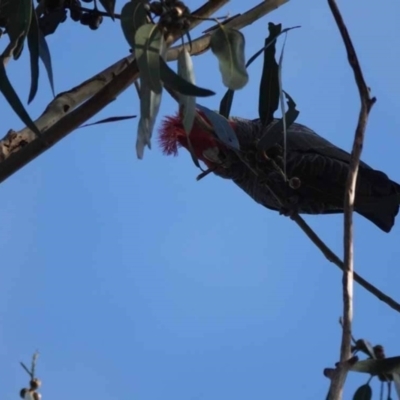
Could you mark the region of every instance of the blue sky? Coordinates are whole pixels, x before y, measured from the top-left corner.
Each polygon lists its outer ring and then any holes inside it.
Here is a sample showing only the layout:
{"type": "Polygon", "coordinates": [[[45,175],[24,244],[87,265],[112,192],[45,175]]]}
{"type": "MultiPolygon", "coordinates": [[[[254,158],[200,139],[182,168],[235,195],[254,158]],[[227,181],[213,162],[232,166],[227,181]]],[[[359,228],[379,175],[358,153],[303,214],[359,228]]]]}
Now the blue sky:
{"type": "MultiPolygon", "coordinates": [[[[28,361],[36,348],[41,352],[38,368],[44,398],[62,400],[96,398],[100,400],[128,399],[147,400],[165,399],[187,400],[295,398],[324,399],[329,382],[321,373],[338,359],[341,332],[337,321],[342,312],[341,271],[327,261],[293,222],[256,204],[235,185],[212,175],[196,183],[197,170],[184,150],[177,158],[163,156],[155,142],[142,161],[135,159],[136,120],[78,130],[0,185],[0,247],[3,261],[0,283],[0,369],[3,399],[14,399],[28,380],[18,361],[28,361]]],[[[350,149],[359,111],[359,99],[340,36],[326,2],[292,1],[245,29],[247,58],[262,46],[269,22],[303,26],[289,34],[284,59],[284,88],[293,96],[301,113],[298,120],[344,149],[350,149]]],[[[400,183],[398,94],[400,90],[399,68],[400,50],[395,41],[400,34],[398,19],[400,5],[393,0],[382,5],[368,0],[361,5],[356,2],[339,2],[368,82],[378,100],[372,111],[362,159],[400,183]]],[[[97,33],[68,20],[48,41],[52,52],[56,92],[66,91],[128,53],[119,24],[106,21],[97,33]]],[[[355,219],[355,270],[399,301],[400,221],[388,235],[357,215],[355,219]]],[[[400,316],[357,285],[355,289],[354,335],[384,345],[388,355],[399,355],[400,316]]],[[[214,89],[218,95],[198,102],[216,109],[224,92],[214,56],[207,54],[195,58],[197,84],[214,89]]],[[[256,118],[261,59],[251,66],[249,86],[236,94],[232,115],[256,118]]],[[[342,253],[342,216],[318,216],[305,219],[341,257],[342,253]]],[[[140,113],[136,92],[132,86],[96,118],[140,113]]],[[[21,59],[8,65],[9,76],[22,99],[27,100],[29,88],[28,54],[25,50],[21,59]]],[[[39,95],[28,109],[35,119],[52,97],[43,71],[39,95]]],[[[22,124],[0,98],[2,136],[11,128],[18,130],[22,124]]],[[[241,13],[258,2],[233,0],[217,15],[241,13]]],[[[367,377],[351,374],[345,392],[346,400],[367,377]]],[[[176,104],[165,94],[159,117],[176,112],[176,104]]],[[[187,3],[194,10],[201,1],[187,3]]],[[[117,1],[118,11],[125,2],[117,1]]]]}

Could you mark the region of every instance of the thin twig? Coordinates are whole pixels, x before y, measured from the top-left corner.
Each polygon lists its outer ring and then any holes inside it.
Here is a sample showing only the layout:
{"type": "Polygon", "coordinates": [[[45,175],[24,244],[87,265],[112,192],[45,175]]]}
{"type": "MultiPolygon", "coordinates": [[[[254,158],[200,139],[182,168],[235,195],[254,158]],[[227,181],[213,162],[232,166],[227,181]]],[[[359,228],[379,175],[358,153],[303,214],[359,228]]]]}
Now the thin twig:
{"type": "Polygon", "coordinates": [[[31,369],[28,369],[26,365],[22,362],[20,362],[20,364],[25,371],[27,372],[31,379],[32,381],[35,377],[36,367],[37,359],[39,355],[39,352],[37,351],[33,354],[31,364],[31,369]]]}
{"type": "Polygon", "coordinates": [[[32,379],[34,379],[36,370],[36,365],[39,354],[39,353],[37,350],[33,355],[32,359],[31,368],[32,379]]]}
{"type": "MultiPolygon", "coordinates": [[[[97,9],[98,10],[91,9],[86,7],[78,6],[77,7],[73,7],[73,9],[79,10],[81,11],[90,13],[95,11],[96,14],[106,17],[112,18],[111,14],[107,12],[102,11],[97,9]]],[[[117,13],[114,13],[114,18],[117,19],[121,19],[121,15],[117,13]]]]}
{"type": "Polygon", "coordinates": [[[369,112],[376,101],[375,97],[371,98],[369,90],[365,82],[361,68],[353,45],[348,31],[335,0],[327,0],[343,40],[346,50],[350,67],[352,68],[359,93],[361,102],[361,107],[354,139],[350,161],[349,170],[345,188],[344,213],[344,255],[343,278],[343,324],[340,354],[340,362],[331,381],[328,400],[337,400],[341,399],[344,385],[348,371],[345,362],[351,356],[351,341],[352,337],[351,330],[353,311],[353,292],[354,262],[353,217],[355,194],[358,172],[369,112]]]}
{"type": "Polygon", "coordinates": [[[20,364],[22,367],[28,374],[31,378],[32,380],[33,378],[31,371],[26,367],[26,366],[23,362],[20,362],[20,364]]]}

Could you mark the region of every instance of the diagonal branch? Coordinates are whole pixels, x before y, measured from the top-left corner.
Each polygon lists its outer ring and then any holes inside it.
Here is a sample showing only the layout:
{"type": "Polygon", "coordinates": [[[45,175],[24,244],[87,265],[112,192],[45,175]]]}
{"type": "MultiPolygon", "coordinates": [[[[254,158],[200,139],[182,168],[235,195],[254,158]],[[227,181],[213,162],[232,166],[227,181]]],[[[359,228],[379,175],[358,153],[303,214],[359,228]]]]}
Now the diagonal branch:
{"type": "MultiPolygon", "coordinates": [[[[25,128],[18,132],[10,130],[0,142],[0,183],[6,179],[45,151],[100,111],[131,85],[139,76],[139,71],[132,55],[121,60],[94,77],[68,92],[59,95],[47,108],[40,118],[35,122],[43,134],[43,138],[46,144],[37,140],[35,136],[29,129],[25,128]],[[79,104],[83,104],[75,109],[79,104]]],[[[260,5],[230,21],[230,27],[243,27],[250,24],[267,13],[287,2],[289,0],[264,0],[260,5]]],[[[210,16],[230,0],[210,0],[192,14],[204,18],[210,16]]],[[[206,34],[193,43],[197,42],[196,55],[203,52],[209,47],[210,35],[206,34]]],[[[170,60],[177,56],[177,48],[168,50],[168,59],[170,60]]],[[[190,30],[203,21],[197,19],[193,19],[190,30]]],[[[180,38],[176,35],[170,41],[175,41],[180,38]]]]}
{"type": "Polygon", "coordinates": [[[328,396],[328,400],[337,400],[341,399],[344,385],[348,371],[348,366],[345,362],[351,357],[351,330],[353,310],[353,293],[354,259],[353,254],[354,250],[353,233],[353,215],[356,185],[360,160],[369,113],[373,105],[377,101],[375,97],[370,98],[370,92],[365,82],[361,68],[353,45],[348,31],[335,0],[327,0],[342,37],[346,50],[350,67],[352,68],[360,96],[361,106],[351,154],[349,170],[346,185],[344,207],[344,254],[343,277],[343,327],[340,354],[340,362],[332,378],[328,396]]]}
{"type": "MultiPolygon", "coordinates": [[[[297,214],[291,217],[309,238],[319,249],[328,260],[337,266],[343,271],[344,269],[344,263],[322,240],[314,231],[304,220],[302,217],[297,214]]],[[[373,295],[396,311],[400,312],[400,304],[377,288],[354,271],[354,280],[361,286],[373,295]]]]}

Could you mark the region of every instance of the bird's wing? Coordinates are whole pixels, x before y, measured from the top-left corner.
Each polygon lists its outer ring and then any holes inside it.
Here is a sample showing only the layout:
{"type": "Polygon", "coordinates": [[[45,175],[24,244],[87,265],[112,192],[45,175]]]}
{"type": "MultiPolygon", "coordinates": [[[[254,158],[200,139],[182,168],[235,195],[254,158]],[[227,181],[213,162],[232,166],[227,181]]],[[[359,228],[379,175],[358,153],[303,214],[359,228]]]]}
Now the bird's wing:
{"type": "MultiPolygon", "coordinates": [[[[303,125],[295,123],[288,129],[287,136],[288,152],[293,151],[317,153],[322,156],[337,160],[346,163],[350,163],[350,154],[336,146],[310,129],[303,125]]],[[[369,169],[372,167],[361,161],[360,166],[369,169]]],[[[280,144],[282,145],[283,141],[280,144]]]]}
{"type": "MultiPolygon", "coordinates": [[[[307,127],[301,124],[293,123],[287,131],[287,152],[293,151],[309,153],[316,153],[326,157],[335,159],[349,164],[351,154],[339,148],[307,127]]],[[[275,119],[268,127],[263,128],[260,119],[252,120],[252,121],[239,118],[234,118],[235,122],[238,123],[238,132],[240,136],[240,142],[246,144],[254,146],[255,141],[260,140],[272,127],[279,119],[275,119]]],[[[372,168],[361,160],[360,165],[365,168],[372,168]]],[[[282,135],[282,139],[277,144],[283,148],[283,133],[282,135]]]]}

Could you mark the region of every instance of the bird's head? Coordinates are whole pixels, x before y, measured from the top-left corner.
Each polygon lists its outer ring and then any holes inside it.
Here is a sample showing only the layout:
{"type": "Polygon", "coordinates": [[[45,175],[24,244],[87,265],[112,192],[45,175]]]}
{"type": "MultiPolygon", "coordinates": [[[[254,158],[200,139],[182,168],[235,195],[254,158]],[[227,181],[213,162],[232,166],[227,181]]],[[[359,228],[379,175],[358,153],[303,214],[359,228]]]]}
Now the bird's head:
{"type": "MultiPolygon", "coordinates": [[[[224,155],[227,149],[212,133],[212,125],[207,119],[201,111],[197,111],[198,118],[195,119],[190,135],[190,143],[192,147],[194,155],[200,160],[206,164],[208,168],[214,168],[221,164],[224,159],[224,155]]],[[[165,117],[161,124],[159,131],[159,142],[164,154],[169,155],[177,155],[179,147],[183,147],[190,151],[188,137],[185,131],[180,114],[178,113],[174,116],[169,116],[165,117]]],[[[233,129],[235,125],[233,121],[229,121],[233,129]]]]}

